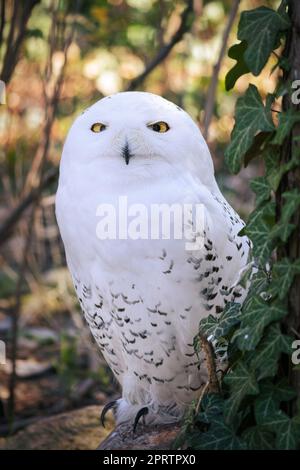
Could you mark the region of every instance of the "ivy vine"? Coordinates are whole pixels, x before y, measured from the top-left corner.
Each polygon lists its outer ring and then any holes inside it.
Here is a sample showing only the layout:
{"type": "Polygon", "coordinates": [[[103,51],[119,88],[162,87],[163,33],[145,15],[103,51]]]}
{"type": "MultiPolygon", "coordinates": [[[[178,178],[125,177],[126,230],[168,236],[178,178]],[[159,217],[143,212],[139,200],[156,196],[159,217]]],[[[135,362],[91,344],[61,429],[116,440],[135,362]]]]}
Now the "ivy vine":
{"type": "MultiPolygon", "coordinates": [[[[287,374],[282,369],[283,358],[291,364],[292,344],[294,338],[287,335],[283,326],[288,312],[288,294],[295,276],[300,274],[300,261],[277,255],[297,228],[291,219],[300,206],[300,191],[296,188],[282,193],[282,208],[278,217],[276,194],[285,174],[300,165],[299,153],[291,134],[294,125],[300,121],[300,113],[293,108],[281,110],[277,123],[272,108],[276,99],[289,91],[290,84],[281,77],[276,88],[263,99],[256,85],[250,84],[244,95],[238,99],[235,114],[235,122],[230,143],[225,154],[226,163],[232,172],[236,173],[253,158],[258,157],[264,160],[265,175],[254,179],[250,185],[256,196],[256,206],[241,234],[246,234],[252,241],[256,270],[245,274],[244,283],[251,277],[251,285],[246,299],[242,306],[236,303],[229,303],[218,318],[211,315],[200,322],[199,335],[194,342],[198,351],[201,347],[201,338],[206,337],[217,346],[226,344],[228,368],[221,378],[221,394],[206,392],[189,410],[183,425],[181,438],[189,448],[198,449],[296,449],[300,447],[300,416],[290,404],[295,400],[296,392],[289,384],[287,374]],[[280,164],[281,147],[287,138],[292,143],[291,157],[287,163],[280,164]]],[[[242,12],[238,28],[239,43],[230,48],[229,56],[236,60],[236,64],[229,72],[226,78],[226,89],[231,89],[240,76],[250,72],[256,76],[260,74],[273,51],[284,45],[292,26],[288,12],[288,1],[283,0],[276,11],[270,8],[262,7],[242,12]]],[[[283,52],[276,65],[284,71],[291,67],[283,52]]]]}

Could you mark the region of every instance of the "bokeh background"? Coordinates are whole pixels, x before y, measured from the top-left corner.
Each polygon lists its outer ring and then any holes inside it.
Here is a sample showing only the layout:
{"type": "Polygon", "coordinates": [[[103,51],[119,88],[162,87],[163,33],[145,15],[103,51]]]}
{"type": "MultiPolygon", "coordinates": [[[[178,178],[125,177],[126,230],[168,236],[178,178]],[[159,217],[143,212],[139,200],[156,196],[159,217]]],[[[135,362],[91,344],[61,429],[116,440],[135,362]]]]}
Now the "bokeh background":
{"type": "MultiPolygon", "coordinates": [[[[0,365],[0,437],[15,432],[43,418],[91,405],[100,405],[119,394],[118,387],[93,342],[85,324],[73,291],[55,218],[54,206],[58,167],[64,139],[74,118],[92,103],[106,95],[133,88],[159,94],[183,107],[196,121],[207,139],[213,158],[219,184],[229,202],[246,219],[253,205],[253,196],[249,188],[249,180],[263,171],[255,161],[236,176],[230,175],[224,165],[223,155],[234,123],[234,106],[239,95],[249,86],[249,76],[244,74],[230,92],[225,91],[225,75],[235,62],[227,56],[228,47],[236,42],[237,26],[241,11],[263,5],[276,5],[276,1],[245,0],[241,1],[195,0],[191,2],[176,0],[89,0],[85,1],[31,0],[24,2],[2,0],[0,4],[0,75],[6,86],[6,103],[0,104],[0,267],[0,339],[6,343],[6,362],[0,365]],[[154,68],[144,77],[140,75],[153,62],[154,68]],[[185,8],[192,8],[194,13],[183,16],[185,8]]],[[[258,86],[262,94],[273,91],[276,79],[275,74],[263,73],[250,81],[258,86]]]]}

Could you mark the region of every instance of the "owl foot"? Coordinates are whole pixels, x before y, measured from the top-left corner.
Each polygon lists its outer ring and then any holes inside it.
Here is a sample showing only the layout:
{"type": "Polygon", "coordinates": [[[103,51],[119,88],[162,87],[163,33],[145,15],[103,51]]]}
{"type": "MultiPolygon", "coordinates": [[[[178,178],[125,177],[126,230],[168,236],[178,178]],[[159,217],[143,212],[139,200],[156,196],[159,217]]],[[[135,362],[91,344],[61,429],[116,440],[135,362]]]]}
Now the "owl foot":
{"type": "Polygon", "coordinates": [[[117,401],[119,400],[113,400],[105,405],[102,410],[100,417],[100,421],[101,421],[103,427],[105,428],[105,417],[107,413],[110,409],[115,409],[117,404],[117,401]]]}
{"type": "Polygon", "coordinates": [[[149,410],[148,407],[144,407],[140,409],[136,415],[134,422],[133,429],[133,433],[135,433],[136,429],[140,419],[148,414],[149,410]]]}

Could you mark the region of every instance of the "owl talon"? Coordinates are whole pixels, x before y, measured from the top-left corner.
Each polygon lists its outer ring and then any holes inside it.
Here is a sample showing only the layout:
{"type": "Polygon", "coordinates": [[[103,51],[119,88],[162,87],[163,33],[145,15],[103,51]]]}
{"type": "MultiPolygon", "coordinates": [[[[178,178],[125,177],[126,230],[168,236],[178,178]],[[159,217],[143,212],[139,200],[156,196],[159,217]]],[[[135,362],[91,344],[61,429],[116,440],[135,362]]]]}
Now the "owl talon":
{"type": "Polygon", "coordinates": [[[133,429],[133,433],[135,433],[137,426],[141,417],[143,417],[147,415],[149,411],[148,407],[144,407],[140,409],[136,415],[134,422],[133,429]]]}
{"type": "Polygon", "coordinates": [[[103,408],[100,416],[100,420],[103,427],[105,428],[105,417],[107,413],[110,409],[114,409],[116,407],[117,401],[118,400],[114,400],[106,404],[103,408]]]}

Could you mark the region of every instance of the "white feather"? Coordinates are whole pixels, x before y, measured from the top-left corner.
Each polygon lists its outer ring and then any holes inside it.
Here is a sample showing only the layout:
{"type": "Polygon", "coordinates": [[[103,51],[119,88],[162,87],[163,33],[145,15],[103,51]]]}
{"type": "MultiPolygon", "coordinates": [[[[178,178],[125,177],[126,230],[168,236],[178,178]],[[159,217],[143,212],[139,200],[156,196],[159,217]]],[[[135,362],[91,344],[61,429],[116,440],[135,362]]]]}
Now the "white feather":
{"type": "Polygon", "coordinates": [[[122,400],[118,407],[119,422],[133,417],[142,406],[149,406],[149,419],[162,421],[178,419],[189,402],[199,393],[198,388],[208,379],[205,364],[200,367],[193,348],[193,340],[197,332],[200,319],[210,314],[217,315],[228,301],[235,299],[242,302],[245,292],[237,284],[240,272],[247,265],[249,246],[248,238],[237,236],[244,224],[222,196],[215,180],[212,161],[208,148],[197,126],[185,112],[162,98],[148,93],[128,92],[101,99],[74,122],[65,144],[61,163],[59,185],[56,202],[57,217],[66,252],[67,260],[82,308],[96,341],[122,387],[122,400]],[[116,206],[120,195],[128,196],[128,204],[141,203],[150,208],[151,204],[168,203],[182,203],[203,204],[205,215],[205,246],[200,253],[186,252],[184,240],[99,240],[96,235],[96,210],[99,203],[109,203],[116,206]],[[171,129],[162,135],[147,128],[148,122],[166,121],[171,129]],[[91,132],[90,127],[96,121],[107,125],[107,129],[99,134],[91,132]],[[133,156],[127,166],[121,153],[126,142],[133,156]]]}

